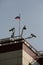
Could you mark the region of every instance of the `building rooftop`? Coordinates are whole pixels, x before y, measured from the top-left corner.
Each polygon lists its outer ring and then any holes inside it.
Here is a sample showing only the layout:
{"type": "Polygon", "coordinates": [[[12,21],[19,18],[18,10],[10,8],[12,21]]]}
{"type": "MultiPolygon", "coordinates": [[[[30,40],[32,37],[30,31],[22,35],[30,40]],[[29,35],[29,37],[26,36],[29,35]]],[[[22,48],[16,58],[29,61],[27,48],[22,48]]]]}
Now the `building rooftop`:
{"type": "MultiPolygon", "coordinates": [[[[27,46],[27,48],[31,50],[31,53],[33,53],[31,55],[33,54],[33,57],[35,55],[36,57],[33,58],[36,58],[37,59],[38,58],[38,60],[37,60],[40,64],[43,63],[43,52],[40,52],[36,50],[30,43],[26,41],[26,39],[23,38],[20,38],[20,37],[11,38],[10,36],[9,38],[0,39],[0,53],[5,53],[5,52],[15,51],[15,50],[19,50],[22,49],[22,44],[25,44],[27,46]],[[38,57],[36,58],[36,57],[38,57]],[[41,60],[42,59],[42,61],[41,60]]],[[[28,53],[30,52],[28,49],[29,52],[27,52],[28,53]]],[[[27,50],[26,50],[27,51],[27,50]]]]}
{"type": "Polygon", "coordinates": [[[39,55],[39,53],[30,43],[26,41],[27,40],[23,38],[19,38],[17,37],[13,38],[9,37],[9,38],[0,39],[0,47],[4,46],[8,45],[6,46],[19,43],[25,43],[35,54],[39,55]]]}

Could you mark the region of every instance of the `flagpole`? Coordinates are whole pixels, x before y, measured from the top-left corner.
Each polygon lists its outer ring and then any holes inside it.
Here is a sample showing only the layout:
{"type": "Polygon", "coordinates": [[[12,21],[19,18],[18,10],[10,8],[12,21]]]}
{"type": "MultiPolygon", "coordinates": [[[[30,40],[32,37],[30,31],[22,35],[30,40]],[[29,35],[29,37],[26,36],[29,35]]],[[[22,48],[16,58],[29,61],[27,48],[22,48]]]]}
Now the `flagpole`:
{"type": "Polygon", "coordinates": [[[19,21],[19,36],[20,34],[20,19],[19,21]]]}
{"type": "Polygon", "coordinates": [[[20,16],[19,23],[19,36],[20,34],[20,23],[21,19],[20,14],[19,12],[19,18],[20,16]]]}
{"type": "Polygon", "coordinates": [[[19,25],[19,37],[20,35],[20,20],[21,22],[20,13],[19,16],[16,16],[15,19],[18,19],[19,25]]]}

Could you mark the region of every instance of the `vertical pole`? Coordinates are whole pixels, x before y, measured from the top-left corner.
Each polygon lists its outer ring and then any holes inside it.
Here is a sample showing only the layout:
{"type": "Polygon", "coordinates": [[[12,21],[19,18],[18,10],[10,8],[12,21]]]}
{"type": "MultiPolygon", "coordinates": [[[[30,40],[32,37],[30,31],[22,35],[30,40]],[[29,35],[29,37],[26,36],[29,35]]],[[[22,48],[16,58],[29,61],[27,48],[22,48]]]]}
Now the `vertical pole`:
{"type": "MultiPolygon", "coordinates": [[[[21,17],[19,20],[19,36],[20,34],[20,25],[21,17]]],[[[20,18],[20,13],[19,16],[20,18]]]]}
{"type": "Polygon", "coordinates": [[[20,13],[19,16],[15,17],[15,19],[18,19],[19,25],[19,29],[18,27],[19,31],[19,37],[20,35],[20,20],[21,22],[20,13]]]}

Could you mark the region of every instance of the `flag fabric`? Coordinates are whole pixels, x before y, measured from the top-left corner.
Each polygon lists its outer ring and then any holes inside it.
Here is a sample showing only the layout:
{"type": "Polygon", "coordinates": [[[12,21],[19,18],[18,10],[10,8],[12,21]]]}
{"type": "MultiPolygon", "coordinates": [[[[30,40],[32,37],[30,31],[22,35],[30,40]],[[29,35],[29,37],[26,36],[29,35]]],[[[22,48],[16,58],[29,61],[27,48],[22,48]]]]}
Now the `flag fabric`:
{"type": "Polygon", "coordinates": [[[16,16],[15,19],[20,19],[20,16],[16,16]]]}

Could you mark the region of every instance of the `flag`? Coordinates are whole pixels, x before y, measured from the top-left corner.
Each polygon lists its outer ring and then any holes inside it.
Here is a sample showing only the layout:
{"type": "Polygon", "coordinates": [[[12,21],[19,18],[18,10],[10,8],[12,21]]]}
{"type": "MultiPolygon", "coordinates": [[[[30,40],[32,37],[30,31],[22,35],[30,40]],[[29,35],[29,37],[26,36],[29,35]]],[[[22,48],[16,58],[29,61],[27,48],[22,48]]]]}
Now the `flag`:
{"type": "Polygon", "coordinates": [[[19,19],[20,21],[20,16],[16,16],[15,19],[19,19]]]}

